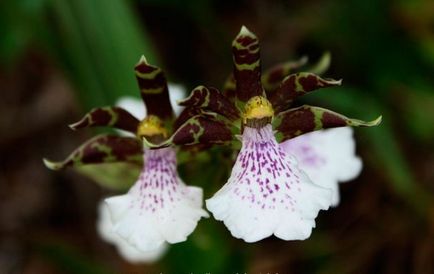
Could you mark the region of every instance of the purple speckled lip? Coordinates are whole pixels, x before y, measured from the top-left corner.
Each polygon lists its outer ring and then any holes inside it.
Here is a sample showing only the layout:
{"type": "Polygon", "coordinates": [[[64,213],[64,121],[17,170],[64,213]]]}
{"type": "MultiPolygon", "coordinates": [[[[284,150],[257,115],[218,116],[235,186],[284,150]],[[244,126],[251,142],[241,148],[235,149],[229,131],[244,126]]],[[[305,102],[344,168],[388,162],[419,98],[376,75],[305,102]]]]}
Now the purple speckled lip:
{"type": "Polygon", "coordinates": [[[144,153],[144,166],[138,180],[135,185],[131,188],[130,193],[134,193],[135,199],[131,200],[130,208],[139,207],[141,212],[145,211],[150,212],[155,212],[161,209],[173,206],[173,202],[181,200],[181,197],[185,195],[185,186],[179,179],[176,166],[176,156],[173,148],[161,148],[163,149],[149,150],[144,153]]]}
{"type": "Polygon", "coordinates": [[[245,128],[243,136],[243,146],[238,156],[234,171],[231,177],[233,184],[233,194],[242,199],[252,204],[250,205],[264,209],[274,209],[278,206],[290,210],[294,211],[294,205],[298,202],[292,196],[293,191],[301,192],[300,183],[300,172],[291,161],[289,157],[279,146],[276,142],[270,125],[261,129],[245,128]]]}
{"type": "Polygon", "coordinates": [[[208,210],[212,212],[215,218],[224,222],[234,237],[243,239],[247,242],[255,242],[272,235],[285,240],[302,240],[308,238],[315,224],[315,219],[320,209],[328,209],[331,202],[331,191],[315,185],[299,167],[294,157],[287,153],[276,141],[271,124],[258,128],[245,127],[242,137],[242,146],[228,181],[214,196],[206,201],[208,210]]]}

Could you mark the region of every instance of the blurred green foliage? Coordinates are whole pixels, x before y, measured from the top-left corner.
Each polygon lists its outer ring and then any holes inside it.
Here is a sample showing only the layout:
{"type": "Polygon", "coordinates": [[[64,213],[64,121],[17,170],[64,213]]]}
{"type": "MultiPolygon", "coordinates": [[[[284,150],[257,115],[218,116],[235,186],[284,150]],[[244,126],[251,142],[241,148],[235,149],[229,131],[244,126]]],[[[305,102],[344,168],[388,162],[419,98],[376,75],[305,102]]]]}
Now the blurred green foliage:
{"type": "Polygon", "coordinates": [[[409,2],[412,8],[421,11],[431,7],[431,11],[424,20],[430,20],[431,25],[434,21],[433,4],[428,1],[403,1],[399,3],[390,1],[357,1],[353,0],[341,5],[336,4],[331,10],[331,15],[326,24],[318,29],[318,43],[339,53],[336,58],[341,66],[335,71],[347,71],[344,80],[344,87],[334,92],[316,94],[316,99],[337,109],[363,119],[368,119],[380,113],[384,116],[382,126],[362,132],[369,138],[373,153],[377,159],[372,165],[388,176],[391,186],[402,199],[411,204],[416,211],[426,216],[432,198],[415,179],[414,175],[398,142],[398,128],[405,131],[405,137],[417,139],[432,147],[434,138],[434,115],[428,115],[434,108],[434,79],[430,76],[434,71],[434,62],[426,58],[428,54],[411,35],[415,32],[405,32],[400,14],[409,12],[413,14],[415,10],[409,10],[409,2]],[[357,87],[348,89],[348,85],[357,87]]]}
{"type": "Polygon", "coordinates": [[[122,95],[138,96],[134,75],[132,68],[142,54],[146,54],[147,59],[151,62],[156,62],[156,56],[147,34],[140,24],[136,14],[129,2],[120,0],[107,1],[93,0],[64,1],[60,0],[24,0],[22,1],[5,1],[1,3],[1,26],[4,36],[0,53],[3,60],[10,64],[29,48],[42,51],[64,68],[66,73],[77,88],[78,96],[86,110],[96,106],[100,106],[112,104],[122,95]]]}
{"type": "Polygon", "coordinates": [[[47,242],[36,246],[36,247],[40,254],[59,268],[63,273],[74,274],[115,274],[115,272],[104,266],[87,258],[81,254],[79,250],[60,242],[47,242]]]}

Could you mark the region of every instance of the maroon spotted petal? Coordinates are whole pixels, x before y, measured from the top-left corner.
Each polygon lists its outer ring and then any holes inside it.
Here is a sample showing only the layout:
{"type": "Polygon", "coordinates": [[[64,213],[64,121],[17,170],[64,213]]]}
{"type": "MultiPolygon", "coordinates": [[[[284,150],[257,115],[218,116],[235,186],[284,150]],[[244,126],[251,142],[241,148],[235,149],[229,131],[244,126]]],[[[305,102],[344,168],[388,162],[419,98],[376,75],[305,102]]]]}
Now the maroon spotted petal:
{"type": "Polygon", "coordinates": [[[262,87],[261,80],[260,51],[258,39],[253,33],[243,26],[232,44],[233,59],[234,65],[234,77],[236,81],[236,92],[237,100],[245,103],[251,98],[255,96],[264,96],[264,91],[262,87]]]}
{"type": "Polygon", "coordinates": [[[44,159],[44,162],[47,167],[54,170],[58,170],[67,167],[72,167],[90,164],[120,162],[126,162],[140,164],[142,161],[143,150],[141,142],[138,139],[129,137],[121,137],[113,135],[99,135],[87,141],[71,153],[65,160],[58,162],[54,162],[44,159]]]}
{"type": "Polygon", "coordinates": [[[337,86],[341,84],[341,80],[324,79],[314,74],[306,72],[301,72],[299,73],[293,74],[286,77],[282,82],[278,89],[274,93],[270,94],[270,101],[275,109],[276,112],[280,112],[285,110],[290,106],[294,99],[305,94],[318,89],[333,86],[337,86]]]}
{"type": "Polygon", "coordinates": [[[267,93],[268,98],[270,93],[277,89],[284,78],[291,74],[296,70],[303,66],[307,63],[308,59],[306,55],[298,60],[294,61],[285,62],[285,63],[278,64],[265,71],[262,76],[261,80],[264,88],[267,93]]]}
{"type": "Polygon", "coordinates": [[[143,55],[139,62],[135,67],[136,78],[141,92],[141,96],[146,106],[147,111],[147,115],[154,115],[160,118],[165,121],[170,121],[173,117],[173,112],[169,98],[169,94],[168,89],[166,78],[162,70],[155,66],[149,65],[143,55]]]}
{"type": "Polygon", "coordinates": [[[335,112],[322,108],[305,105],[300,107],[288,110],[277,115],[274,119],[273,124],[273,128],[277,131],[276,135],[276,139],[281,142],[306,133],[322,129],[339,127],[352,126],[356,127],[365,126],[377,126],[381,121],[381,116],[375,120],[368,122],[355,119],[351,119],[335,112]]]}
{"type": "Polygon", "coordinates": [[[240,118],[240,114],[238,110],[233,103],[229,101],[226,97],[222,95],[220,91],[212,87],[208,88],[204,86],[198,86],[191,92],[190,96],[180,102],[179,101],[179,105],[184,106],[188,108],[199,108],[203,109],[207,111],[211,111],[222,115],[232,121],[236,120],[240,118]]]}
{"type": "Polygon", "coordinates": [[[94,108],[88,113],[79,121],[69,126],[74,130],[90,127],[107,126],[116,128],[128,131],[136,134],[137,127],[139,123],[138,119],[131,114],[127,111],[119,107],[103,107],[101,108],[94,108]]]}
{"type": "Polygon", "coordinates": [[[204,111],[198,108],[191,107],[187,107],[183,109],[176,119],[173,126],[174,132],[188,120],[193,117],[199,115],[207,115],[204,111]]]}

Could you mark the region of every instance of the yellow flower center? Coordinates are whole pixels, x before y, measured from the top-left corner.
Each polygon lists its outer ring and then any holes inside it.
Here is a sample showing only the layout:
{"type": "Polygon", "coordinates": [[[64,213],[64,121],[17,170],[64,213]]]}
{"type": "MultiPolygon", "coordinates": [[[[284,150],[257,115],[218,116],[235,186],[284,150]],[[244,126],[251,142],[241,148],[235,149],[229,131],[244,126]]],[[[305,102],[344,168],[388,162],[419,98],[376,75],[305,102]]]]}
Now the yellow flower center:
{"type": "Polygon", "coordinates": [[[259,119],[268,118],[272,118],[274,115],[274,110],[271,103],[264,97],[262,96],[256,96],[249,99],[249,101],[245,104],[244,111],[244,124],[245,122],[246,124],[247,120],[259,119]]]}
{"type": "Polygon", "coordinates": [[[149,115],[139,123],[137,130],[137,136],[140,137],[146,136],[147,137],[161,135],[166,138],[168,134],[167,131],[164,126],[163,122],[158,117],[153,115],[149,115]]]}

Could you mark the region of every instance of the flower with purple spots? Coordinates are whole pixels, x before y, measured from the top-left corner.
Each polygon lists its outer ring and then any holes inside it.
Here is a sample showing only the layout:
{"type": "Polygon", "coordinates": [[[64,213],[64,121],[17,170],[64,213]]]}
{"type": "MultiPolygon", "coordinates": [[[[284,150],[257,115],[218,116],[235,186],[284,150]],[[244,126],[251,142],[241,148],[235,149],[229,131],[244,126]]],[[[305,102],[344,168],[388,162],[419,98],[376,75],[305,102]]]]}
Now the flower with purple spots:
{"type": "Polygon", "coordinates": [[[93,109],[81,120],[70,127],[74,129],[98,126],[109,126],[132,133],[134,137],[111,135],[100,135],[86,142],[62,162],[45,162],[48,167],[55,169],[93,164],[124,163],[128,165],[124,171],[140,168],[139,178],[126,194],[105,199],[111,220],[111,241],[121,248],[118,239],[140,253],[156,252],[166,244],[184,241],[195,228],[199,220],[208,215],[202,208],[202,189],[185,185],[177,173],[175,146],[204,150],[215,144],[232,146],[239,152],[227,183],[211,198],[205,203],[216,219],[223,221],[234,236],[249,242],[254,242],[273,235],[285,240],[301,240],[309,237],[319,211],[338,203],[337,183],[353,178],[360,171],[361,162],[354,154],[354,144],[348,129],[323,131],[319,133],[311,133],[323,129],[353,126],[377,126],[381,121],[381,116],[370,122],[353,119],[323,108],[306,105],[292,108],[293,100],[317,89],[340,85],[341,81],[317,76],[325,71],[330,58],[327,54],[318,64],[303,72],[299,71],[306,63],[306,59],[278,65],[261,74],[260,49],[257,36],[243,26],[232,44],[234,67],[221,92],[215,88],[203,86],[196,87],[187,98],[178,103],[184,108],[175,121],[169,98],[167,83],[161,69],[151,66],[142,58],[135,70],[147,114],[145,118],[136,117],[122,107],[106,107],[93,109]]]}
{"type": "MultiPolygon", "coordinates": [[[[301,240],[309,237],[319,210],[326,209],[335,202],[337,197],[331,189],[333,185],[328,183],[311,181],[293,154],[310,166],[319,165],[329,166],[324,162],[333,159],[327,154],[317,153],[309,157],[311,147],[306,146],[287,149],[278,144],[303,134],[323,129],[350,126],[374,126],[380,123],[381,117],[371,122],[352,119],[326,109],[306,105],[291,109],[292,102],[298,97],[320,88],[340,85],[341,81],[330,79],[324,79],[312,72],[322,73],[326,68],[322,66],[314,66],[310,72],[296,72],[306,62],[285,63],[274,67],[261,75],[259,44],[257,37],[243,26],[232,45],[234,66],[233,73],[228,77],[222,92],[212,87],[199,86],[193,90],[189,97],[180,102],[184,109],[184,123],[179,125],[173,135],[164,142],[155,145],[149,139],[146,144],[151,147],[165,147],[173,145],[193,145],[232,144],[236,147],[239,139],[242,144],[228,181],[214,196],[206,201],[207,208],[211,211],[216,219],[223,221],[234,237],[250,242],[254,242],[273,235],[285,240],[301,240]],[[303,150],[300,154],[294,153],[299,149],[303,150]]],[[[349,175],[345,177],[343,172],[333,172],[331,167],[323,174],[333,181],[349,179],[349,175]]],[[[329,62],[321,60],[322,65],[329,62]]],[[[336,160],[341,157],[336,154],[336,160]]]]}
{"type": "Polygon", "coordinates": [[[179,176],[177,170],[176,152],[174,148],[163,148],[151,150],[143,146],[143,138],[147,138],[155,142],[165,141],[169,135],[169,129],[174,128],[177,122],[174,117],[169,95],[168,87],[162,70],[147,63],[143,56],[135,68],[136,75],[145,107],[139,112],[134,100],[129,99],[120,101],[127,109],[118,106],[92,109],[82,120],[70,126],[74,129],[99,126],[109,126],[132,133],[135,137],[111,135],[100,135],[88,141],[76,150],[62,162],[52,162],[45,160],[46,165],[53,169],[59,169],[70,166],[75,167],[92,164],[126,163],[125,171],[141,166],[139,178],[126,194],[112,197],[105,200],[106,206],[102,211],[99,229],[103,238],[117,246],[120,253],[124,255],[129,261],[143,261],[155,259],[163,252],[167,243],[178,243],[186,240],[188,235],[192,233],[200,219],[209,215],[202,207],[203,196],[201,188],[186,185],[179,176]]]}
{"type": "Polygon", "coordinates": [[[156,250],[166,243],[178,243],[186,240],[188,235],[192,233],[201,217],[209,216],[202,208],[202,188],[186,186],[177,173],[176,158],[175,150],[171,147],[153,150],[148,150],[144,155],[144,166],[139,178],[132,188],[126,194],[109,198],[105,200],[109,208],[113,224],[113,231],[143,252],[156,250]]]}
{"type": "Polygon", "coordinates": [[[254,242],[273,235],[285,240],[303,240],[310,236],[311,228],[315,226],[315,219],[320,209],[326,209],[330,206],[332,192],[328,189],[319,187],[312,183],[303,171],[298,167],[295,159],[278,145],[273,134],[271,124],[258,129],[245,127],[242,137],[242,146],[229,179],[227,183],[210,199],[206,201],[207,209],[211,211],[217,220],[222,220],[231,232],[234,237],[243,239],[247,242],[254,242]]]}

